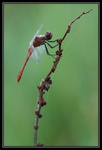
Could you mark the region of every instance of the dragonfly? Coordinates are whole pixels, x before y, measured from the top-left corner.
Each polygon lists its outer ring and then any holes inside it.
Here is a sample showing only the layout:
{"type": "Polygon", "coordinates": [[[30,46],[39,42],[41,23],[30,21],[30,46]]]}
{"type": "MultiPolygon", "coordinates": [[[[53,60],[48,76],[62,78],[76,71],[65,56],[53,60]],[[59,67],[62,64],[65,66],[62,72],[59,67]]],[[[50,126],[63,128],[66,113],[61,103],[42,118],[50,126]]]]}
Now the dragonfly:
{"type": "Polygon", "coordinates": [[[40,62],[40,58],[41,54],[45,51],[43,50],[46,50],[47,55],[51,56],[55,58],[54,55],[56,54],[50,54],[48,50],[47,45],[51,48],[54,48],[59,45],[57,44],[54,46],[52,46],[48,43],[51,42],[57,42],[57,40],[51,41],[48,40],[52,39],[53,34],[52,33],[47,31],[46,33],[45,31],[45,35],[39,35],[39,33],[43,25],[41,25],[30,42],[29,45],[27,56],[21,69],[17,77],[17,82],[19,82],[21,78],[24,71],[26,65],[30,57],[34,59],[34,61],[38,64],[40,62]]]}

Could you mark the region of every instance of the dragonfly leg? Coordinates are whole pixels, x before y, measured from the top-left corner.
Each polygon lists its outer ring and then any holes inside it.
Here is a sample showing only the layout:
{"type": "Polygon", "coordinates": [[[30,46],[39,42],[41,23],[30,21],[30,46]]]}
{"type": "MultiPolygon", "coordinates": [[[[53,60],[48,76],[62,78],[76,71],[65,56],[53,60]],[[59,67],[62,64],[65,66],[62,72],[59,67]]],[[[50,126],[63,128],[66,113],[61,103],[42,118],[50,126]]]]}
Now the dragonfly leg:
{"type": "Polygon", "coordinates": [[[52,48],[54,48],[60,44],[54,45],[56,46],[51,46],[47,41],[46,43],[52,48]]]}
{"type": "Polygon", "coordinates": [[[50,54],[46,45],[47,44],[44,44],[45,46],[46,51],[47,55],[52,56],[54,59],[55,57],[53,56],[56,56],[56,54],[50,54]]]}
{"type": "Polygon", "coordinates": [[[57,42],[57,40],[53,41],[47,41],[50,42],[57,42]]]}

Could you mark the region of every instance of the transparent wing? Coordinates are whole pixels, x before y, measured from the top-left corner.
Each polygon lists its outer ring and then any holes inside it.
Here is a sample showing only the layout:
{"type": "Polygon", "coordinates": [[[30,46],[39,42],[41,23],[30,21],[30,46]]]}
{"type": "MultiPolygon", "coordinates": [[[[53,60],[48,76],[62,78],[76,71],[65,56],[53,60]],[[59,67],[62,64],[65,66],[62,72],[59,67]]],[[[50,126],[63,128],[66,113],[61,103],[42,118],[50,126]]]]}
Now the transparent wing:
{"type": "Polygon", "coordinates": [[[42,45],[38,47],[37,48],[38,52],[39,50],[40,55],[45,51],[45,47],[46,46],[42,45]]]}
{"type": "Polygon", "coordinates": [[[40,54],[38,50],[36,49],[38,48],[34,48],[34,50],[32,54],[31,53],[31,57],[37,64],[40,63],[40,54]]]}
{"type": "MultiPolygon", "coordinates": [[[[43,27],[43,23],[42,25],[40,25],[39,29],[38,29],[33,38],[30,42],[29,44],[31,49],[32,49],[32,52],[31,57],[37,64],[40,63],[40,57],[43,52],[44,52],[45,48],[45,46],[43,45],[40,46],[35,48],[33,45],[33,42],[35,38],[39,33],[42,27],[43,27]]],[[[40,35],[39,34],[39,36],[40,36],[40,35]]]]}
{"type": "Polygon", "coordinates": [[[44,51],[45,50],[45,46],[43,45],[40,46],[35,48],[33,48],[33,54],[32,52],[31,57],[35,62],[37,64],[41,63],[40,62],[40,57],[41,55],[44,51]]]}
{"type": "Polygon", "coordinates": [[[41,29],[43,26],[43,24],[41,24],[39,28],[32,39],[29,43],[30,47],[33,45],[33,42],[35,38],[39,33],[41,29]]]}

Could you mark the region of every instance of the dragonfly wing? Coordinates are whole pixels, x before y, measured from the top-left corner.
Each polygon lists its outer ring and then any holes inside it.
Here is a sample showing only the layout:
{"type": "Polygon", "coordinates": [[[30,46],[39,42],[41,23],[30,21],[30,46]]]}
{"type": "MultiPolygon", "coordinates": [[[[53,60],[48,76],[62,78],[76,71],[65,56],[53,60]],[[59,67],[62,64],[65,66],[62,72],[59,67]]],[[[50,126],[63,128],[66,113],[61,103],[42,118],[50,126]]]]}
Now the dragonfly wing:
{"type": "Polygon", "coordinates": [[[33,38],[30,42],[29,44],[31,48],[32,44],[33,46],[33,42],[35,38],[39,33],[41,29],[43,26],[43,24],[41,24],[39,28],[35,34],[33,38]]]}
{"type": "Polygon", "coordinates": [[[40,55],[41,55],[37,48],[34,48],[32,55],[31,53],[31,58],[34,60],[36,64],[40,63],[40,55]]]}
{"type": "Polygon", "coordinates": [[[37,47],[38,51],[39,51],[40,55],[45,51],[45,45],[40,45],[42,46],[37,47]]]}
{"type": "Polygon", "coordinates": [[[44,52],[45,48],[45,46],[43,45],[40,46],[35,48],[33,48],[33,53],[31,54],[31,58],[33,58],[33,59],[37,64],[40,63],[40,57],[43,52],[44,52]]]}

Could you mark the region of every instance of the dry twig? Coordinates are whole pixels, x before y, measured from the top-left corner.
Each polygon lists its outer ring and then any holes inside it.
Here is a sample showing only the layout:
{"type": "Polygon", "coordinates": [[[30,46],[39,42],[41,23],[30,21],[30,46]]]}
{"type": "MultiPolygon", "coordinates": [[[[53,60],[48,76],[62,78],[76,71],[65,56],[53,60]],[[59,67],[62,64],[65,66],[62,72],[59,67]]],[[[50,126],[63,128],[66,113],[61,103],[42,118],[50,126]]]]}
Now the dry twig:
{"type": "Polygon", "coordinates": [[[39,127],[38,124],[39,118],[43,117],[42,116],[40,112],[41,111],[41,107],[42,107],[47,104],[43,97],[43,96],[45,93],[45,91],[48,91],[50,87],[50,86],[52,83],[51,77],[50,77],[52,73],[54,73],[60,60],[62,55],[63,49],[61,49],[61,45],[67,34],[70,32],[72,24],[77,20],[81,18],[80,17],[90,12],[91,10],[92,12],[92,9],[86,12],[84,12],[76,18],[69,24],[67,29],[64,35],[61,39],[57,40],[57,42],[59,45],[59,47],[57,51],[56,52],[57,57],[56,57],[54,62],[53,60],[53,65],[49,72],[38,87],[39,94],[38,103],[37,110],[35,112],[36,118],[35,118],[34,133],[34,146],[43,146],[43,144],[38,143],[37,140],[37,132],[39,127]]]}

